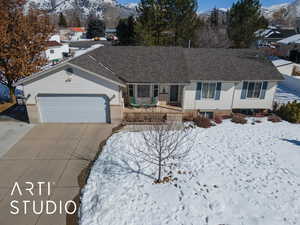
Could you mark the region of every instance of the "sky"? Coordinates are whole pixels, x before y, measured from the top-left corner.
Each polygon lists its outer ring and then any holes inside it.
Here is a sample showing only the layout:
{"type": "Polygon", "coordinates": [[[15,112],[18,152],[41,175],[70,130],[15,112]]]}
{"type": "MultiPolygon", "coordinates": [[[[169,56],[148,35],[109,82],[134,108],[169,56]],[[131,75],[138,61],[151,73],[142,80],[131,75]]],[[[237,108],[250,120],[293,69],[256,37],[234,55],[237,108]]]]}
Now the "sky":
{"type": "MultiPolygon", "coordinates": [[[[229,8],[235,0],[198,0],[199,4],[199,11],[206,11],[215,7],[220,8],[229,8]]],[[[288,3],[295,1],[293,0],[261,0],[262,5],[265,6],[269,6],[277,4],[288,3]]],[[[119,3],[123,3],[124,4],[133,2],[136,3],[140,1],[138,0],[118,0],[119,3]]]]}

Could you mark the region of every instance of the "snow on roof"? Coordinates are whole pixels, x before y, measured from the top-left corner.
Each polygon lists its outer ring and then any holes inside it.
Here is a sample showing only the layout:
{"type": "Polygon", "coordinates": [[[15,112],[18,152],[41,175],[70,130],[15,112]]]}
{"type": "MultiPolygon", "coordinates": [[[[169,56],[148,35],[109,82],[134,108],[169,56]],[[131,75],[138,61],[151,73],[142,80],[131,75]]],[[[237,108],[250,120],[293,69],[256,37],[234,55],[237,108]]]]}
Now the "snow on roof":
{"type": "Polygon", "coordinates": [[[296,43],[300,43],[300,34],[296,34],[296,35],[291,36],[287,38],[283,39],[279,41],[278,42],[278,43],[285,44],[296,43]]]}
{"type": "Polygon", "coordinates": [[[275,59],[277,60],[272,60],[273,65],[276,67],[282,66],[286,65],[293,64],[293,62],[287,60],[279,59],[275,59]]]}

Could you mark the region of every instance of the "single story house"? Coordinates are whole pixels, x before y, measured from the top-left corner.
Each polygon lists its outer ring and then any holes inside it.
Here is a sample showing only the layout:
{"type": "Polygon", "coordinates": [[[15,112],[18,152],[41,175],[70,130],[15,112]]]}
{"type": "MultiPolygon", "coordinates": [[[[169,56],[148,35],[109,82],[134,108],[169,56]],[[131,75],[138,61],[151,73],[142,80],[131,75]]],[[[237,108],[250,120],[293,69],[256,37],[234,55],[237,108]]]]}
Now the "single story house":
{"type": "Polygon", "coordinates": [[[69,44],[67,43],[61,43],[59,35],[53,35],[49,40],[47,43],[48,47],[46,51],[44,53],[45,57],[51,62],[57,62],[61,60],[70,53],[69,44]]]}
{"type": "Polygon", "coordinates": [[[15,85],[22,85],[30,122],[98,122],[111,123],[120,122],[129,108],[129,103],[133,98],[136,104],[150,104],[155,97],[160,108],[175,110],[183,114],[192,113],[199,113],[204,115],[229,114],[234,110],[263,110],[272,108],[273,100],[277,85],[283,78],[271,62],[254,50],[238,49],[188,49],[177,47],[121,47],[106,46],[92,51],[64,62],[48,70],[38,73],[19,81],[15,85]]]}
{"type": "Polygon", "coordinates": [[[70,27],[69,29],[70,31],[71,41],[74,41],[86,38],[86,29],[83,27],[70,27]]]}
{"type": "Polygon", "coordinates": [[[258,37],[257,45],[261,47],[262,46],[268,46],[272,43],[274,43],[290,37],[296,35],[297,33],[293,27],[285,28],[276,27],[272,26],[270,26],[266,29],[262,29],[257,31],[256,33],[257,39],[258,37]]]}

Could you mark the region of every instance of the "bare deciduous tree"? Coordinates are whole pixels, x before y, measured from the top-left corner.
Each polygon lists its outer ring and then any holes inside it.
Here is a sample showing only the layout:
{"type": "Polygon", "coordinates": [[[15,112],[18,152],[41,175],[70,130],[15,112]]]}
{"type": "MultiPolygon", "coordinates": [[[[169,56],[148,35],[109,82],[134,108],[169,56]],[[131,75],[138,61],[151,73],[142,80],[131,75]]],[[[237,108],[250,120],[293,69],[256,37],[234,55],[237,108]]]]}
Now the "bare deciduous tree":
{"type": "Polygon", "coordinates": [[[169,124],[153,125],[148,125],[144,127],[144,131],[141,133],[144,144],[133,144],[134,151],[133,156],[139,160],[149,163],[153,165],[157,166],[157,178],[156,182],[160,182],[162,177],[162,172],[163,167],[169,166],[174,162],[183,160],[188,154],[193,147],[193,143],[194,137],[189,128],[186,128],[181,125],[174,123],[167,123],[169,124]]]}
{"type": "Polygon", "coordinates": [[[31,8],[25,13],[24,7],[25,9],[26,0],[0,0],[0,33],[1,31],[0,40],[0,70],[3,75],[12,95],[14,91],[13,83],[20,79],[40,70],[41,68],[47,61],[41,53],[46,50],[48,46],[47,43],[49,38],[53,32],[53,27],[50,23],[47,13],[38,9],[31,8]]]}

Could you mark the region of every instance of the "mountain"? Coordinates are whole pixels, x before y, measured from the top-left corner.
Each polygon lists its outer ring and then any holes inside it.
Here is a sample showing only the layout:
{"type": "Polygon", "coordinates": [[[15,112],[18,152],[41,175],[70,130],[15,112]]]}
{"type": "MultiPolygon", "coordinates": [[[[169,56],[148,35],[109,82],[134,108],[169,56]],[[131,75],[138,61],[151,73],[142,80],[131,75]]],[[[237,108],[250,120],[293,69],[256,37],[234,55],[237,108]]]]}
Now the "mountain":
{"type": "Polygon", "coordinates": [[[288,9],[290,5],[289,3],[282,3],[284,4],[279,4],[268,7],[262,7],[262,12],[264,16],[268,19],[272,19],[272,17],[275,12],[279,12],[281,10],[288,10],[288,9]]]}
{"type": "Polygon", "coordinates": [[[118,17],[122,18],[127,17],[133,14],[135,15],[136,11],[133,5],[123,5],[118,3],[117,0],[30,0],[29,4],[35,4],[38,8],[43,9],[55,14],[57,13],[70,11],[74,10],[80,13],[83,18],[91,14],[94,14],[104,19],[107,15],[107,17],[118,17]]]}
{"type": "Polygon", "coordinates": [[[297,0],[295,1],[289,5],[288,10],[288,17],[297,18],[295,17],[300,17],[300,0],[297,0]]]}

